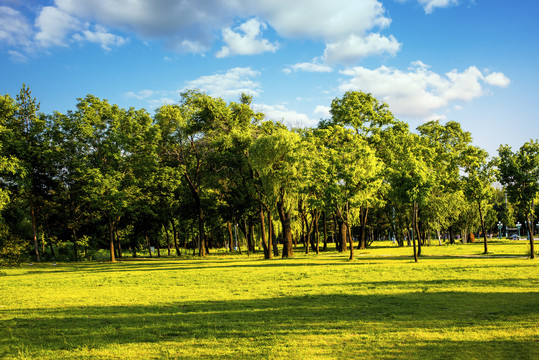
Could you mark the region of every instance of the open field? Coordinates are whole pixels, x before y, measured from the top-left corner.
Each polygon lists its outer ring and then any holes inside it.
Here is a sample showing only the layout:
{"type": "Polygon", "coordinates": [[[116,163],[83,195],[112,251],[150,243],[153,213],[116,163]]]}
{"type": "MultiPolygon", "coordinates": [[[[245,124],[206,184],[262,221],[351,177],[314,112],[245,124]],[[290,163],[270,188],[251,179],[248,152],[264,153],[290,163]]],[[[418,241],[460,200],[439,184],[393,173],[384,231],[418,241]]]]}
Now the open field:
{"type": "Polygon", "coordinates": [[[360,358],[473,359],[539,359],[539,269],[537,261],[526,259],[527,242],[504,242],[491,243],[488,256],[481,255],[482,244],[423,247],[424,255],[416,265],[411,257],[411,248],[397,248],[389,243],[376,243],[372,249],[356,252],[356,260],[348,262],[348,254],[333,252],[304,256],[298,248],[293,259],[263,260],[260,253],[244,256],[213,253],[205,259],[190,258],[130,259],[113,264],[105,262],[42,264],[0,269],[0,358],[11,359],[224,359],[228,358],[301,359],[325,358],[336,359],[360,358]]]}

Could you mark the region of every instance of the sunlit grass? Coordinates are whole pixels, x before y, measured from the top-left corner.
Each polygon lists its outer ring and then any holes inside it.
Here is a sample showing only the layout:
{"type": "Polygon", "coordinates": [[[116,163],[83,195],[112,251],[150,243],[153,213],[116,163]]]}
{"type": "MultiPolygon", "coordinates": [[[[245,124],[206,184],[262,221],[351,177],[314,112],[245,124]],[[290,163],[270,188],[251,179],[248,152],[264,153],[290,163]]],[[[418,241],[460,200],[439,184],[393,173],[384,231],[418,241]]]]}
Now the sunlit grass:
{"type": "Polygon", "coordinates": [[[492,242],[487,256],[482,255],[482,243],[424,247],[419,263],[412,262],[411,248],[398,248],[390,243],[378,243],[366,250],[356,250],[356,259],[348,262],[348,254],[333,252],[305,256],[298,248],[293,259],[263,260],[261,253],[240,256],[216,252],[204,259],[190,258],[131,259],[113,264],[105,262],[42,264],[3,269],[0,273],[0,358],[32,359],[127,359],[272,358],[305,359],[320,358],[523,359],[539,359],[539,287],[537,262],[526,258],[526,242],[492,242]]]}

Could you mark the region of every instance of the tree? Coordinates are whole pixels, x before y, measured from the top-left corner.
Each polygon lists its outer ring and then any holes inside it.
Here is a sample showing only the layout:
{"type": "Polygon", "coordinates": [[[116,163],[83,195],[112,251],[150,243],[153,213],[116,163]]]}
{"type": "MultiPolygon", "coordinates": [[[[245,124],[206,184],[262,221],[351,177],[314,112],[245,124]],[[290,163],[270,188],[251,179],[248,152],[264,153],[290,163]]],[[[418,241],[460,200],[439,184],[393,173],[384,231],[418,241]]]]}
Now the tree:
{"type": "Polygon", "coordinates": [[[492,195],[492,186],[495,176],[492,165],[487,162],[488,153],[481,149],[470,145],[463,153],[464,160],[463,160],[466,176],[462,176],[462,180],[464,184],[464,192],[468,198],[477,204],[484,240],[484,254],[488,253],[487,236],[484,218],[484,202],[488,200],[492,195]]]}
{"type": "Polygon", "coordinates": [[[304,155],[300,135],[290,131],[282,127],[278,127],[270,134],[265,134],[256,139],[250,150],[252,167],[258,173],[264,192],[269,199],[276,204],[277,211],[283,228],[283,251],[282,256],[284,258],[293,256],[292,242],[292,231],[291,226],[293,205],[296,201],[299,180],[298,171],[303,154],[304,155]]]}
{"type": "Polygon", "coordinates": [[[13,195],[25,200],[31,222],[35,261],[39,263],[40,259],[37,237],[37,224],[38,212],[45,196],[49,195],[54,172],[51,165],[50,148],[45,117],[38,113],[40,105],[32,95],[29,88],[24,83],[14,104],[6,97],[2,98],[3,106],[3,120],[4,134],[7,138],[2,147],[4,155],[4,164],[7,159],[6,169],[15,170],[13,166],[17,165],[22,176],[17,176],[12,170],[8,174],[10,191],[13,195]]]}
{"type": "MultiPolygon", "coordinates": [[[[534,211],[534,200],[539,192],[539,142],[536,140],[530,140],[523,145],[515,154],[508,145],[501,145],[498,150],[499,158],[497,159],[498,175],[498,179],[505,188],[508,196],[511,201],[519,206],[526,218],[526,222],[529,234],[533,234],[534,211]]],[[[533,236],[530,236],[530,259],[535,258],[534,243],[533,236]]]]}
{"type": "MultiPolygon", "coordinates": [[[[12,122],[17,108],[15,101],[8,95],[0,95],[0,175],[1,173],[0,179],[7,180],[5,175],[13,176],[17,174],[20,169],[20,164],[19,160],[15,155],[9,153],[9,146],[2,145],[13,141],[13,132],[6,126],[12,122]]],[[[9,203],[9,183],[5,181],[2,181],[0,189],[0,210],[9,203]]],[[[19,173],[19,177],[23,174],[19,173]]]]}
{"type": "Polygon", "coordinates": [[[350,259],[353,259],[353,248],[351,230],[350,208],[362,206],[371,199],[382,184],[382,180],[380,176],[381,164],[374,151],[362,137],[356,134],[352,130],[348,130],[341,126],[332,126],[316,132],[319,140],[317,144],[317,153],[324,165],[320,166],[323,176],[325,191],[325,203],[331,206],[335,211],[340,225],[341,243],[345,244],[348,237],[350,244],[350,259]]]}

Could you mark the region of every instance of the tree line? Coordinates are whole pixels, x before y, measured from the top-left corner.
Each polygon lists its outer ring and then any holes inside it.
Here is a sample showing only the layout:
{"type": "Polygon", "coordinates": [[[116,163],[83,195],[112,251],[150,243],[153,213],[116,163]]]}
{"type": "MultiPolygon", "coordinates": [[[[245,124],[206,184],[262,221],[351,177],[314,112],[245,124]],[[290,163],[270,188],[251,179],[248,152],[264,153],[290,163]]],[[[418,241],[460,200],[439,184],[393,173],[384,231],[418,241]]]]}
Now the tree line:
{"type": "MultiPolygon", "coordinates": [[[[476,234],[483,236],[484,252],[488,252],[488,235],[497,231],[497,223],[513,227],[517,221],[523,221],[529,234],[534,232],[534,201],[539,191],[539,143],[532,139],[515,152],[506,145],[500,146],[498,157],[490,160],[486,151],[471,144],[473,137],[456,122],[429,121],[410,131],[408,124],[395,118],[386,104],[363,92],[348,92],[332,101],[329,119],[321,120],[316,128],[289,128],[254,110],[249,96],[243,94],[238,101],[229,103],[196,90],[185,91],[177,104],[160,106],[152,117],[145,109],[125,109],[92,95],[79,99],[75,109],[63,113],[43,114],[28,86],[24,85],[15,99],[8,95],[0,95],[0,255],[5,259],[19,260],[30,254],[36,259],[68,257],[73,260],[91,256],[92,250],[108,248],[111,262],[122,257],[127,250],[135,257],[142,251],[180,255],[189,249],[203,257],[214,248],[252,252],[262,248],[266,260],[275,256],[290,257],[299,243],[305,252],[327,251],[329,241],[340,252],[349,251],[352,260],[355,248],[364,249],[377,239],[392,239],[400,246],[413,245],[415,261],[431,238],[455,243],[457,236],[466,241],[476,234]]],[[[530,244],[532,258],[534,254],[532,234],[530,244]]]]}

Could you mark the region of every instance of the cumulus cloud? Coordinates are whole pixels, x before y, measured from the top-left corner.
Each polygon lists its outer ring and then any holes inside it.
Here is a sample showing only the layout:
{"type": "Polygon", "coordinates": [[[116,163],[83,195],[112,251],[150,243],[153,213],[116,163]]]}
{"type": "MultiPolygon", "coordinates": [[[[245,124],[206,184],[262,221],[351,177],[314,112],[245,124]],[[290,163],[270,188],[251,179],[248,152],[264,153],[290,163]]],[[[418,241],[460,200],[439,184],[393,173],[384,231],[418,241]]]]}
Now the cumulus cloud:
{"type": "Polygon", "coordinates": [[[494,86],[505,87],[509,86],[511,80],[502,73],[498,72],[495,72],[490,74],[485,77],[485,82],[486,82],[490,85],[494,86]]]}
{"type": "Polygon", "coordinates": [[[27,46],[30,41],[32,34],[32,26],[22,13],[7,6],[0,6],[0,43],[5,43],[12,46],[22,45],[23,46],[27,46]]]}
{"type": "Polygon", "coordinates": [[[418,0],[419,3],[423,6],[425,13],[429,14],[432,13],[435,8],[439,7],[444,8],[449,6],[458,4],[458,0],[418,0]]]}
{"type": "Polygon", "coordinates": [[[159,90],[155,90],[146,89],[142,90],[125,92],[124,97],[131,99],[135,99],[144,103],[147,105],[146,108],[154,110],[163,105],[167,104],[171,104],[178,103],[179,97],[179,91],[159,90]]]}
{"type": "Polygon", "coordinates": [[[35,40],[42,46],[46,47],[53,46],[67,46],[66,41],[66,37],[70,34],[82,28],[82,23],[74,17],[52,6],[48,6],[43,8],[35,20],[35,24],[39,31],[35,36],[35,40]]]}
{"type": "Polygon", "coordinates": [[[313,113],[318,116],[322,119],[327,119],[331,117],[330,111],[330,107],[328,106],[317,105],[313,112],[313,113]]]}
{"type": "Polygon", "coordinates": [[[140,90],[136,92],[131,91],[126,93],[125,92],[125,96],[130,98],[134,98],[138,100],[144,100],[149,98],[155,95],[157,91],[146,89],[142,90],[140,90]]]}
{"type": "Polygon", "coordinates": [[[308,72],[328,73],[333,71],[333,70],[330,66],[313,62],[305,62],[301,63],[298,63],[285,68],[283,71],[288,74],[299,71],[308,72]]]}
{"type": "Polygon", "coordinates": [[[71,15],[52,6],[47,6],[42,9],[35,21],[35,25],[39,30],[35,36],[36,41],[41,47],[62,46],[68,46],[68,43],[73,41],[78,42],[89,42],[98,44],[105,50],[109,50],[113,47],[125,44],[127,40],[120,36],[110,33],[102,26],[98,24],[91,27],[89,23],[85,23],[71,15]]]}
{"type": "Polygon", "coordinates": [[[287,0],[260,1],[252,0],[248,2],[247,8],[263,17],[280,34],[287,37],[309,38],[314,39],[318,38],[327,41],[334,41],[344,38],[351,33],[362,34],[374,28],[387,28],[391,22],[387,16],[382,4],[376,0],[365,0],[361,1],[353,0],[318,1],[306,0],[296,0],[292,2],[287,0]]]}
{"type": "Polygon", "coordinates": [[[262,31],[263,30],[267,29],[267,25],[253,18],[247,21],[234,29],[228,28],[224,29],[222,32],[223,41],[227,44],[215,55],[219,58],[236,55],[248,55],[259,54],[265,52],[275,52],[278,47],[278,43],[272,43],[266,39],[261,39],[262,31]]]}
{"type": "Polygon", "coordinates": [[[176,50],[195,52],[207,51],[215,39],[215,32],[221,31],[224,45],[217,55],[221,57],[237,54],[254,54],[266,51],[275,51],[278,45],[259,37],[261,32],[269,24],[279,36],[320,40],[330,43],[338,43],[352,34],[362,38],[374,28],[381,29],[388,27],[391,22],[380,0],[335,0],[331,2],[304,0],[291,1],[287,0],[260,1],[256,0],[234,1],[206,0],[208,1],[188,0],[181,1],[171,0],[150,1],[146,0],[117,0],[113,2],[106,0],[55,0],[56,9],[84,21],[94,22],[112,29],[133,32],[144,38],[163,38],[170,47],[176,50]],[[234,29],[229,27],[237,19],[257,17],[234,29]]]}
{"type": "MultiPolygon", "coordinates": [[[[436,8],[443,8],[458,4],[458,0],[417,0],[417,1],[423,8],[426,14],[431,14],[434,10],[436,8]]],[[[396,0],[403,3],[408,1],[410,0],[396,0]]]]}
{"type": "Polygon", "coordinates": [[[203,76],[191,81],[188,81],[184,89],[198,89],[214,97],[220,97],[227,100],[237,100],[242,93],[245,93],[254,96],[259,96],[261,92],[260,84],[252,79],[260,75],[260,73],[248,67],[238,67],[229,70],[224,73],[203,76]]]}
{"type": "Polygon", "coordinates": [[[256,104],[252,106],[256,111],[260,112],[266,115],[266,119],[281,122],[287,126],[292,127],[314,127],[317,125],[318,121],[309,118],[307,115],[288,109],[285,105],[281,104],[273,105],[256,104]]]}
{"type": "Polygon", "coordinates": [[[342,74],[351,77],[348,81],[343,82],[339,87],[339,91],[360,90],[371,92],[377,97],[388,103],[394,113],[404,116],[428,118],[436,111],[445,108],[451,101],[468,101],[484,95],[484,85],[501,86],[510,81],[502,73],[494,73],[485,77],[477,67],[472,66],[461,72],[453,70],[443,75],[438,74],[428,69],[426,64],[415,62],[415,66],[405,71],[382,66],[373,70],[362,67],[355,67],[344,70],[342,74]]]}
{"type": "Polygon", "coordinates": [[[81,32],[73,35],[73,39],[77,41],[85,41],[98,44],[105,50],[111,50],[111,47],[115,47],[120,46],[126,43],[127,41],[126,39],[120,36],[110,33],[103,27],[99,25],[95,25],[93,31],[89,29],[82,30],[81,32]]]}
{"type": "Polygon", "coordinates": [[[349,35],[346,39],[332,43],[327,44],[324,54],[324,59],[330,63],[351,63],[368,56],[375,55],[380,55],[386,53],[393,56],[400,50],[401,44],[392,36],[386,37],[376,33],[372,33],[365,37],[354,34],[349,35]]]}

